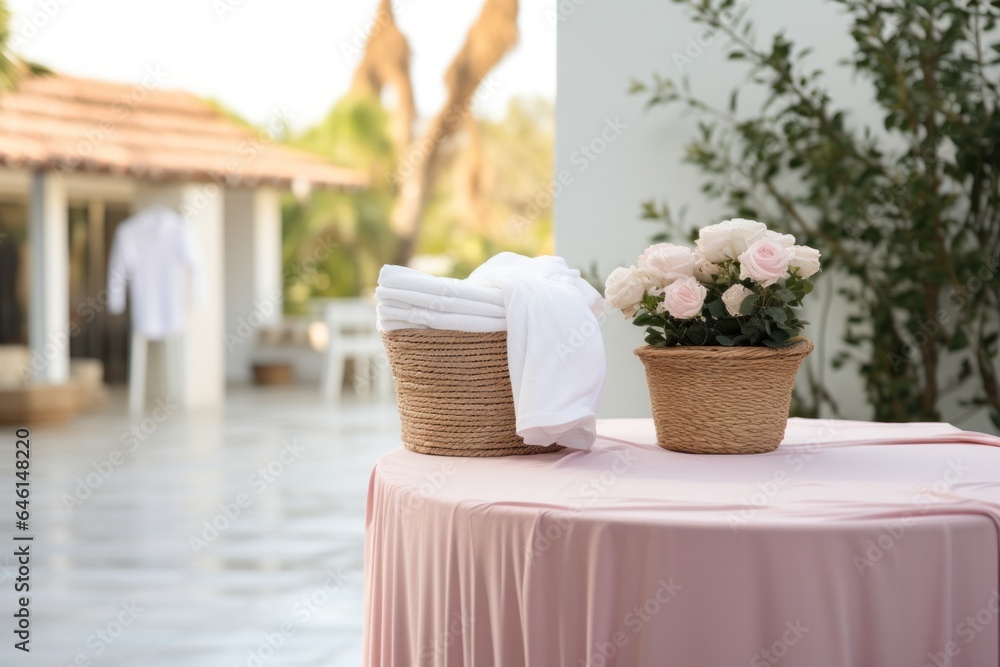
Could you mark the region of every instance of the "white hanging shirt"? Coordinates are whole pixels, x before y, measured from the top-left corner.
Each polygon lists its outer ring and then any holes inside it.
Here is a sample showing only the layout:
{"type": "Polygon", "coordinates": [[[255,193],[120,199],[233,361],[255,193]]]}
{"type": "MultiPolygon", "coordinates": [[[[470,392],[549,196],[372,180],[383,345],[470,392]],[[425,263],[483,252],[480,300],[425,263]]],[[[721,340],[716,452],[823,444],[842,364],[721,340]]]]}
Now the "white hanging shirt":
{"type": "Polygon", "coordinates": [[[192,294],[197,305],[204,301],[201,256],[193,228],[181,215],[165,206],[155,204],[118,225],[111,251],[108,270],[108,301],[110,313],[122,313],[125,308],[125,285],[129,285],[133,330],[150,339],[160,339],[180,333],[185,329],[188,306],[188,295],[192,294]]]}

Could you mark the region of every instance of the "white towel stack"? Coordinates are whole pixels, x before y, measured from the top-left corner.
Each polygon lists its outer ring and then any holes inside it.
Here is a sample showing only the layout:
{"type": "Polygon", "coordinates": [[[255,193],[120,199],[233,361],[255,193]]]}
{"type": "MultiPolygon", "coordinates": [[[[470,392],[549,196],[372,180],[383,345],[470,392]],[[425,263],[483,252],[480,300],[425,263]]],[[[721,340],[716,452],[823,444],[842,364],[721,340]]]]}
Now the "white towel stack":
{"type": "Polygon", "coordinates": [[[603,391],[606,369],[603,340],[597,319],[604,307],[600,294],[560,257],[529,258],[512,253],[500,253],[479,267],[465,280],[434,277],[405,267],[388,265],[381,269],[377,291],[379,329],[423,328],[477,332],[506,331],[510,374],[515,406],[517,434],[529,445],[559,444],[570,448],[589,449],[596,438],[596,413],[603,391]]]}

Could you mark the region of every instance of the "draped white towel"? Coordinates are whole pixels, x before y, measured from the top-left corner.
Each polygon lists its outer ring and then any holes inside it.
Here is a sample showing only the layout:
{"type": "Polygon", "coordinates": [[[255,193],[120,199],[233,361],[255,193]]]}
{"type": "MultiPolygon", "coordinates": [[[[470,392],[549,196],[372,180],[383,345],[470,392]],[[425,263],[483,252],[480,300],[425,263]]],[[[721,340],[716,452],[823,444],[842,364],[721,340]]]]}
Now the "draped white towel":
{"type": "Polygon", "coordinates": [[[529,258],[512,253],[502,253],[485,262],[465,280],[438,278],[403,267],[387,265],[381,269],[377,293],[379,326],[383,331],[405,328],[428,328],[478,332],[507,331],[508,362],[514,399],[517,432],[529,445],[559,444],[570,448],[589,449],[596,438],[596,414],[603,392],[606,368],[603,340],[597,319],[605,304],[599,293],[560,257],[529,258]]]}

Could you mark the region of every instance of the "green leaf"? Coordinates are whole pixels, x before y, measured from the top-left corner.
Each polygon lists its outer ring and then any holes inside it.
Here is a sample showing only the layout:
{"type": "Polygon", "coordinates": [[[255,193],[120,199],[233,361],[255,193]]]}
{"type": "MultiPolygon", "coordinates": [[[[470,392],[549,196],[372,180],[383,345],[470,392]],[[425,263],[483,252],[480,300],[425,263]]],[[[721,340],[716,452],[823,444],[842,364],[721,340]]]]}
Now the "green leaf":
{"type": "Polygon", "coordinates": [[[777,331],[780,331],[790,337],[798,335],[801,331],[801,327],[784,325],[779,327],[774,333],[777,334],[777,331]]]}
{"type": "Polygon", "coordinates": [[[718,331],[720,333],[727,335],[738,335],[741,331],[739,320],[734,317],[728,317],[715,321],[715,327],[718,331]]]}
{"type": "Polygon", "coordinates": [[[784,323],[788,320],[785,311],[781,308],[773,307],[769,307],[765,309],[765,313],[772,319],[776,322],[780,324],[784,323]]]}
{"type": "Polygon", "coordinates": [[[694,324],[687,329],[684,337],[693,344],[699,346],[707,344],[709,339],[709,331],[703,326],[698,324],[694,324]]]}
{"type": "Polygon", "coordinates": [[[741,303],[739,311],[741,315],[749,316],[757,313],[759,309],[757,305],[757,296],[747,296],[741,303]]]}
{"type": "Polygon", "coordinates": [[[774,299],[782,303],[787,303],[796,300],[796,296],[791,290],[787,289],[778,289],[771,295],[774,299]]]}
{"type": "Polygon", "coordinates": [[[741,322],[743,333],[748,335],[761,334],[764,330],[763,324],[758,318],[748,318],[741,322]]]}
{"type": "Polygon", "coordinates": [[[651,346],[656,347],[661,347],[665,345],[665,337],[661,334],[657,332],[650,330],[645,337],[645,342],[651,346]]]}
{"type": "Polygon", "coordinates": [[[635,79],[631,79],[629,83],[628,94],[634,94],[646,91],[648,87],[643,83],[635,79]]]}
{"type": "Polygon", "coordinates": [[[733,339],[727,336],[723,335],[717,335],[716,340],[720,345],[727,346],[733,346],[734,344],[733,339]]]}
{"type": "Polygon", "coordinates": [[[724,318],[729,315],[724,302],[719,298],[708,303],[708,310],[711,315],[716,318],[724,318]]]}
{"type": "Polygon", "coordinates": [[[773,329],[770,333],[772,339],[778,342],[784,342],[788,340],[792,337],[786,330],[782,329],[773,329]]]}
{"type": "Polygon", "coordinates": [[[779,348],[787,346],[789,342],[785,341],[780,342],[772,339],[764,339],[763,342],[764,345],[770,348],[779,348]]]}
{"type": "Polygon", "coordinates": [[[653,324],[657,324],[660,322],[661,318],[646,311],[642,311],[633,320],[633,324],[637,326],[648,326],[653,324]]]}
{"type": "Polygon", "coordinates": [[[954,352],[965,348],[968,346],[969,342],[968,338],[963,327],[959,326],[956,329],[948,347],[948,350],[954,352]]]}

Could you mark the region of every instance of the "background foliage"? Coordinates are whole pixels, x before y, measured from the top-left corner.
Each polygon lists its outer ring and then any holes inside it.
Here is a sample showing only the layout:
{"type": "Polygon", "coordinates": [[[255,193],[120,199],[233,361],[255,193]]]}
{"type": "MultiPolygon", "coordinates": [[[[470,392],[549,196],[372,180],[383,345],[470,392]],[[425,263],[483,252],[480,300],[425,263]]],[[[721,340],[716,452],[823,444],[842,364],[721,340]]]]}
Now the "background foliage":
{"type": "MultiPolygon", "coordinates": [[[[547,187],[552,168],[554,110],[550,102],[540,99],[513,99],[503,119],[475,119],[475,130],[462,132],[442,148],[434,184],[421,225],[416,259],[450,275],[464,277],[488,257],[505,249],[531,255],[552,252],[552,209],[547,187]]],[[[319,124],[288,140],[290,144],[322,155],[341,165],[364,170],[371,176],[372,188],[354,192],[315,191],[302,201],[288,195],[284,207],[284,267],[302,266],[310,257],[321,257],[316,272],[286,272],[286,311],[304,313],[311,297],[356,296],[374,288],[380,266],[394,259],[396,239],[389,222],[398,184],[394,173],[399,158],[390,134],[391,117],[378,102],[367,96],[346,96],[319,124]]]]}
{"type": "Polygon", "coordinates": [[[10,27],[11,14],[5,2],[0,0],[0,91],[8,90],[14,88],[21,77],[27,75],[43,75],[51,73],[49,69],[36,63],[24,60],[12,52],[11,48],[16,46],[10,27]]]}
{"type": "MultiPolygon", "coordinates": [[[[996,31],[1000,2],[923,0],[834,0],[851,18],[855,51],[848,64],[871,87],[882,116],[882,127],[860,127],[824,86],[824,72],[807,68],[809,52],[781,33],[766,45],[755,44],[753,26],[738,13],[736,0],[673,0],[689,7],[693,20],[731,40],[729,59],[747,68],[747,85],[732,92],[728,109],[713,108],[693,93],[688,82],[656,77],[651,83],[633,83],[633,91],[647,94],[651,105],[682,105],[701,117],[699,137],[688,146],[686,159],[706,173],[705,195],[723,200],[736,215],[762,220],[823,251],[825,269],[820,281],[847,275],[839,290],[851,309],[842,335],[847,350],[832,362],[853,367],[861,374],[876,420],[939,420],[942,399],[953,392],[969,411],[985,409],[1000,430],[1000,389],[997,360],[1000,307],[1000,178],[1000,116],[997,112],[1000,43],[996,31]],[[764,92],[763,106],[741,114],[738,97],[749,88],[764,92]]],[[[825,389],[821,377],[809,376],[808,390],[795,397],[800,414],[818,414],[824,406],[837,413],[836,398],[825,389]]],[[[650,202],[644,205],[645,216],[666,220],[672,234],[678,229],[668,207],[650,202]]]]}

